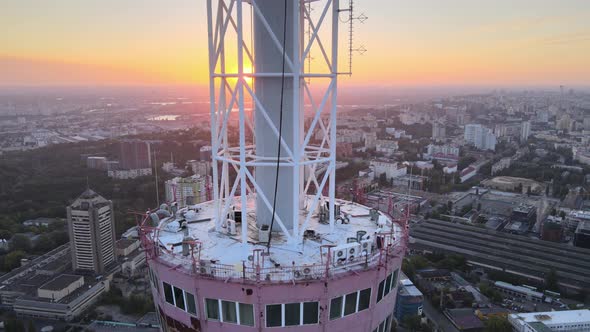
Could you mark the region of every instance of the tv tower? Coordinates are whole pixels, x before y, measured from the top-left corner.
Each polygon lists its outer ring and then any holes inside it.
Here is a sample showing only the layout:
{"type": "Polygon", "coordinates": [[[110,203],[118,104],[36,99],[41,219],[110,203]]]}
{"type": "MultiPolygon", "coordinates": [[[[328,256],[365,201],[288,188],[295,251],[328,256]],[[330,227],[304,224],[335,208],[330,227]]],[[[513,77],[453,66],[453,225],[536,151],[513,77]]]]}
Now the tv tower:
{"type": "MultiPolygon", "coordinates": [[[[388,331],[391,323],[399,271],[408,240],[404,221],[360,204],[335,198],[337,87],[340,73],[338,46],[340,15],[350,26],[354,20],[365,21],[365,16],[353,16],[353,1],[347,0],[347,7],[340,8],[340,0],[207,0],[212,162],[213,166],[213,201],[178,209],[175,202],[147,212],[141,226],[141,239],[146,252],[154,300],[164,330],[195,331],[274,331],[278,327],[293,331],[388,331]],[[317,61],[309,66],[311,51],[317,61]]],[[[354,51],[349,38],[349,52],[354,51]]]]}
{"type": "MultiPolygon", "coordinates": [[[[312,191],[316,194],[310,204],[310,215],[323,199],[320,195],[324,187],[328,188],[328,209],[334,212],[336,132],[336,111],[338,68],[338,1],[323,1],[320,17],[314,23],[306,1],[259,0],[255,1],[221,1],[215,11],[208,1],[211,117],[214,158],[213,183],[221,185],[214,187],[214,196],[220,204],[217,208],[218,216],[226,215],[231,207],[228,199],[238,194],[241,198],[241,214],[245,215],[255,208],[258,226],[267,225],[274,231],[281,231],[289,242],[300,242],[304,229],[298,224],[304,195],[312,191]],[[314,70],[305,71],[305,60],[310,54],[312,47],[320,48],[324,66],[314,66],[314,70]],[[313,95],[308,79],[327,81],[327,88],[319,99],[313,95]],[[229,120],[238,117],[239,142],[228,140],[229,120]],[[304,128],[304,103],[310,104],[313,117],[309,128],[304,128]],[[250,207],[246,201],[250,193],[256,193],[256,207],[250,207]],[[320,144],[312,144],[312,137],[318,131],[323,136],[320,144]],[[304,38],[304,28],[307,23],[310,27],[310,37],[304,38]],[[244,14],[246,4],[251,13],[247,20],[244,14]],[[316,176],[316,169],[326,169],[322,176],[316,176]],[[237,59],[237,65],[228,65],[228,59],[237,59]],[[230,184],[230,172],[236,172],[235,180],[230,184]],[[320,32],[329,31],[327,42],[320,32]],[[235,7],[235,15],[229,15],[227,11],[235,7]],[[253,137],[247,137],[249,131],[253,131],[253,137]],[[250,40],[244,38],[247,30],[250,40]],[[235,33],[229,34],[232,27],[235,33]]],[[[246,224],[242,224],[242,242],[246,242],[248,230],[246,224]]],[[[334,213],[329,213],[329,225],[334,225],[334,213]]],[[[221,229],[224,219],[218,217],[217,230],[221,229]]]]}

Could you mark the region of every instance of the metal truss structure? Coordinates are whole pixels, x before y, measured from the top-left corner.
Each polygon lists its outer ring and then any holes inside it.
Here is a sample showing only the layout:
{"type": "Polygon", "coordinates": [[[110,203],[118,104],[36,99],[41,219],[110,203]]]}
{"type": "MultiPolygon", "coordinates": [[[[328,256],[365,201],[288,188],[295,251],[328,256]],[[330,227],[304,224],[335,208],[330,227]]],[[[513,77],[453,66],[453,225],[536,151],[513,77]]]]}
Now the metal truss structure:
{"type": "Polygon", "coordinates": [[[241,242],[249,241],[247,216],[252,215],[252,206],[247,203],[248,197],[256,197],[259,206],[254,209],[273,214],[273,196],[261,189],[256,172],[277,172],[277,157],[261,155],[256,146],[255,123],[261,120],[270,131],[264,134],[280,143],[282,152],[278,168],[286,170],[293,192],[290,213],[280,215],[275,211],[275,221],[284,237],[293,244],[300,243],[310,220],[320,206],[325,206],[326,199],[321,195],[324,188],[328,187],[329,222],[332,230],[335,221],[334,214],[336,152],[336,119],[337,97],[339,0],[272,0],[289,5],[294,17],[290,22],[289,48],[296,51],[289,53],[283,51],[283,35],[270,27],[269,19],[261,8],[263,0],[207,0],[209,64],[210,76],[211,134],[213,162],[213,197],[215,201],[216,221],[216,230],[221,231],[227,220],[226,216],[235,205],[241,210],[244,220],[241,224],[241,242]],[[275,111],[276,105],[267,105],[255,87],[256,80],[282,77],[289,82],[292,95],[283,102],[292,109],[283,121],[296,127],[286,136],[279,137],[279,127],[270,114],[275,111]],[[285,54],[285,71],[262,71],[255,67],[258,50],[251,44],[253,19],[259,22],[259,29],[265,28],[276,51],[285,54]],[[320,54],[314,58],[322,63],[312,68],[305,64],[312,50],[320,54]],[[320,79],[327,88],[319,95],[309,84],[320,79]],[[326,169],[323,173],[316,175],[317,169],[326,169]],[[254,121],[255,108],[258,120],[254,121]],[[315,12],[310,11],[312,2],[315,12]],[[304,119],[305,112],[309,118],[304,119]]]}

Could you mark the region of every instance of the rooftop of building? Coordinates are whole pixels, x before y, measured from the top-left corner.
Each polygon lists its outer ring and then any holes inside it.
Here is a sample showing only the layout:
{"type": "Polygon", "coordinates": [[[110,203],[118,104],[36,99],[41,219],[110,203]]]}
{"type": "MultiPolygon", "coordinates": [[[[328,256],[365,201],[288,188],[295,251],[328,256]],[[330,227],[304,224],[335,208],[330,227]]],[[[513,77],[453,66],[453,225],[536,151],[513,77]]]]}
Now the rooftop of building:
{"type": "Polygon", "coordinates": [[[526,287],[522,286],[513,285],[509,283],[501,281],[497,281],[493,284],[497,287],[521,293],[528,294],[532,296],[541,297],[543,296],[543,293],[535,291],[526,287]]]}
{"type": "Polygon", "coordinates": [[[117,249],[125,249],[135,244],[138,240],[134,239],[131,239],[123,238],[116,241],[116,245],[117,249]]]}
{"type": "Polygon", "coordinates": [[[574,323],[586,323],[590,322],[590,309],[582,309],[580,310],[552,311],[546,312],[540,312],[524,313],[512,314],[509,316],[513,319],[518,319],[528,323],[537,322],[541,322],[547,325],[561,324],[574,323]]]}
{"type": "Polygon", "coordinates": [[[422,297],[423,293],[408,279],[403,279],[405,280],[400,280],[400,287],[398,291],[399,294],[403,296],[422,297]]]}
{"type": "Polygon", "coordinates": [[[553,330],[543,323],[541,322],[532,322],[527,324],[532,328],[534,332],[552,332],[553,330]]]}
{"type": "MultiPolygon", "coordinates": [[[[207,202],[179,210],[175,215],[163,218],[159,223],[159,232],[147,234],[150,240],[154,240],[155,234],[161,249],[159,253],[167,263],[189,267],[195,264],[194,258],[182,256],[182,244],[184,236],[188,236],[199,242],[200,248],[198,255],[201,264],[211,264],[222,265],[230,269],[229,274],[242,276],[243,267],[250,268],[254,263],[255,252],[267,252],[266,242],[260,242],[258,238],[258,228],[254,206],[256,199],[248,196],[248,216],[241,219],[248,221],[248,243],[241,242],[241,226],[236,227],[236,235],[229,235],[226,229],[215,231],[214,210],[214,202],[207,202]],[[180,223],[186,221],[186,232],[182,229],[180,223]]],[[[369,249],[375,248],[376,234],[391,234],[391,250],[402,249],[400,244],[403,239],[403,229],[396,223],[392,223],[391,219],[382,213],[376,211],[380,225],[371,219],[371,208],[347,201],[336,200],[345,222],[335,222],[332,230],[328,223],[320,222],[319,213],[312,213],[304,231],[306,235],[300,243],[293,243],[281,232],[272,232],[272,237],[269,256],[263,256],[267,266],[274,267],[273,273],[286,275],[296,267],[307,267],[325,272],[328,255],[327,245],[331,247],[332,253],[350,245],[348,241],[353,238],[357,240],[358,232],[366,232],[365,240],[373,244],[369,249]]],[[[340,269],[348,271],[366,263],[373,264],[378,255],[377,250],[363,257],[359,249],[358,255],[334,269],[340,269]]],[[[300,230],[308,214],[308,209],[300,211],[300,230]]],[[[239,196],[234,202],[235,211],[241,211],[239,196]]],[[[308,195],[303,206],[310,206],[314,198],[308,195]]]]}
{"type": "Polygon", "coordinates": [[[85,210],[91,207],[91,206],[96,207],[101,207],[109,204],[109,201],[94,191],[92,189],[88,188],[69,206],[73,209],[80,209],[85,210]]]}
{"type": "Polygon", "coordinates": [[[79,275],[65,274],[61,274],[50,281],[46,283],[39,287],[39,289],[54,291],[58,291],[66,288],[73,283],[79,280],[84,277],[79,275]]]}
{"type": "Polygon", "coordinates": [[[579,221],[576,231],[576,233],[581,233],[590,234],[590,220],[579,221]]]}
{"type": "Polygon", "coordinates": [[[445,314],[452,320],[453,324],[457,326],[461,330],[480,329],[484,327],[483,322],[475,315],[473,310],[468,308],[463,308],[459,309],[449,309],[445,310],[445,314]]]}

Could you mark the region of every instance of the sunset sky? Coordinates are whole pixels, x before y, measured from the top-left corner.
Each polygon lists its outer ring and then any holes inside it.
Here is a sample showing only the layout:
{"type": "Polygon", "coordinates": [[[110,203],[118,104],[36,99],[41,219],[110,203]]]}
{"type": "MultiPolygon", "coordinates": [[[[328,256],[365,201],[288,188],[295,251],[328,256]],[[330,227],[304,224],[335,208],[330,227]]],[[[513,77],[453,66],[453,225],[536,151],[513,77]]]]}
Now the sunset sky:
{"type": "MultiPolygon", "coordinates": [[[[344,85],[386,85],[397,86],[466,85],[529,86],[551,85],[590,86],[590,0],[356,0],[356,8],[370,19],[356,28],[355,38],[369,50],[366,54],[355,58],[354,77],[343,79],[344,85]]],[[[206,20],[204,0],[0,0],[0,85],[120,85],[207,84],[206,20]]]]}

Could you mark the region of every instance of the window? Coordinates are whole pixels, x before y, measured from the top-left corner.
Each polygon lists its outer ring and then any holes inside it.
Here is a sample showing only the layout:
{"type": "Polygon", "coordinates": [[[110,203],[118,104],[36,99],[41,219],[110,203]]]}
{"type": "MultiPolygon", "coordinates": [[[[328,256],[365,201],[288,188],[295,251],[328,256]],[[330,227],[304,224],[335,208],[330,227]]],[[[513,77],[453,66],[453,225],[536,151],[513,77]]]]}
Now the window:
{"type": "Polygon", "coordinates": [[[250,326],[254,326],[254,309],[252,304],[247,304],[230,301],[206,298],[205,301],[205,305],[207,313],[207,318],[210,320],[219,320],[222,322],[250,326]]]}
{"type": "Polygon", "coordinates": [[[182,310],[185,310],[185,305],[183,293],[183,290],[174,286],[173,288],[174,290],[174,295],[176,306],[177,307],[182,310]]]}
{"type": "Polygon", "coordinates": [[[300,313],[300,303],[289,303],[284,305],[285,311],[285,326],[289,326],[300,325],[301,314],[300,313]]]}
{"type": "Polygon", "coordinates": [[[196,309],[195,300],[193,294],[189,293],[190,292],[185,292],[185,296],[187,307],[187,311],[192,314],[195,315],[196,315],[196,309]]]}
{"type": "Polygon", "coordinates": [[[383,296],[383,295],[385,280],[384,280],[382,281],[381,281],[378,288],[377,299],[377,303],[380,302],[383,296]]]}
{"type": "Polygon", "coordinates": [[[177,307],[179,309],[189,313],[193,315],[197,314],[196,310],[196,306],[194,296],[192,293],[187,292],[182,289],[171,285],[163,281],[163,286],[165,297],[166,302],[173,306],[177,307]]]}
{"type": "Polygon", "coordinates": [[[174,305],[174,297],[172,292],[172,288],[170,284],[164,282],[163,285],[165,295],[165,299],[167,303],[174,305]]]}
{"type": "Polygon", "coordinates": [[[303,304],[303,324],[317,324],[319,321],[319,303],[317,302],[306,302],[304,303],[303,304]]]}
{"type": "Polygon", "coordinates": [[[330,311],[330,318],[331,320],[342,317],[342,309],[343,297],[336,297],[338,298],[334,298],[331,300],[330,311]]]}
{"type": "Polygon", "coordinates": [[[350,293],[343,297],[339,297],[331,299],[330,312],[330,319],[332,320],[356,313],[357,312],[368,309],[370,304],[371,288],[370,288],[350,293]]]}
{"type": "Polygon", "coordinates": [[[274,305],[267,305],[266,308],[266,326],[269,327],[278,327],[282,326],[282,305],[278,304],[274,305]]]}
{"type": "Polygon", "coordinates": [[[384,292],[384,297],[387,296],[390,291],[391,285],[392,274],[391,274],[386,278],[384,292]]]}
{"type": "Polygon", "coordinates": [[[221,302],[223,322],[233,323],[237,323],[236,302],[226,301],[222,300],[221,302]]]}
{"type": "Polygon", "coordinates": [[[346,295],[345,300],[344,312],[344,316],[352,314],[356,312],[357,298],[357,292],[355,292],[346,295]]]}
{"type": "Polygon", "coordinates": [[[240,325],[253,326],[254,326],[254,313],[253,306],[254,305],[250,304],[239,303],[239,313],[240,325]]]}
{"type": "Polygon", "coordinates": [[[358,311],[361,311],[369,308],[370,304],[371,292],[371,288],[368,288],[361,291],[360,290],[359,298],[358,311]]]}
{"type": "Polygon", "coordinates": [[[397,284],[397,278],[399,270],[396,270],[387,276],[384,280],[380,282],[377,295],[377,303],[381,301],[383,297],[387,296],[390,292],[396,288],[397,284]]]}
{"type": "Polygon", "coordinates": [[[319,321],[319,302],[305,302],[301,303],[274,304],[266,306],[266,327],[275,327],[294,326],[312,324],[317,324],[319,321]]]}
{"type": "Polygon", "coordinates": [[[219,320],[219,309],[218,300],[210,299],[206,299],[206,304],[207,318],[211,320],[219,320]]]}

